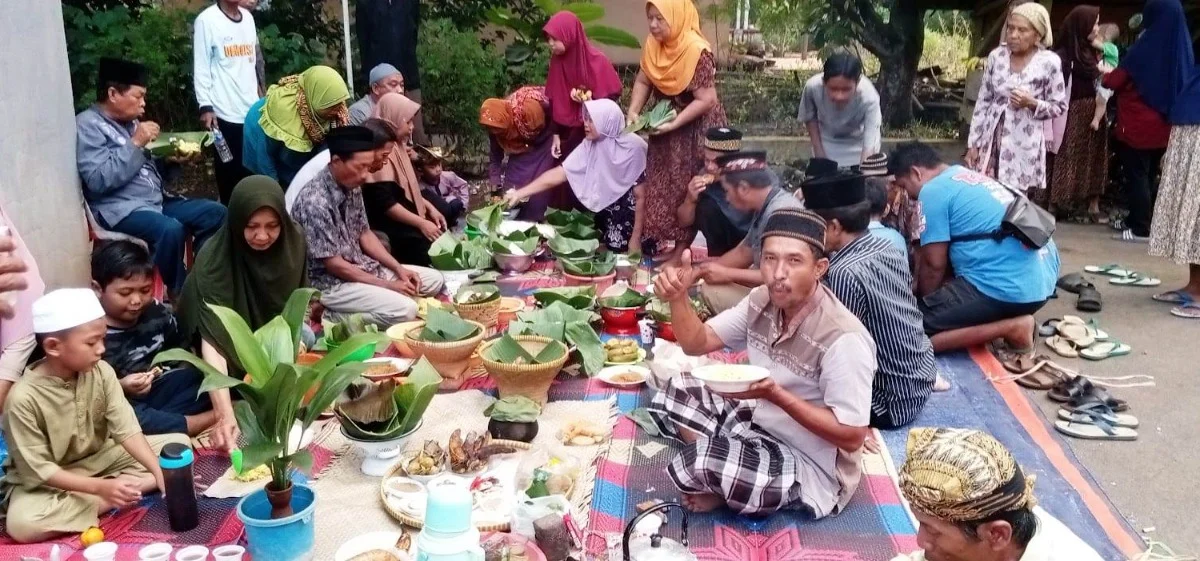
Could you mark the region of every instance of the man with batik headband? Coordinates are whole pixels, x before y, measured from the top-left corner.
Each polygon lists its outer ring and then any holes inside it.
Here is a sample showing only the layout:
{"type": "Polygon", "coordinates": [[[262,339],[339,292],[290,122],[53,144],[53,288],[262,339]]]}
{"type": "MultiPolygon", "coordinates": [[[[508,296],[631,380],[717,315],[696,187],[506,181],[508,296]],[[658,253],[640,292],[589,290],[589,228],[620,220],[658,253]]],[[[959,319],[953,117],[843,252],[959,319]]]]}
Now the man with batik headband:
{"type": "Polygon", "coordinates": [[[1100,561],[1099,554],[1043,509],[1037,506],[1033,493],[1034,477],[1025,475],[1010,452],[993,437],[976,430],[917,428],[910,432],[907,445],[907,459],[900,472],[899,485],[919,523],[917,542],[922,551],[896,557],[893,561],[1100,561]]]}
{"type": "Polygon", "coordinates": [[[679,344],[688,355],[699,356],[727,347],[747,350],[750,364],[768,369],[770,376],[737,394],[716,394],[686,373],[674,378],[652,401],[649,414],[662,433],[685,444],[668,466],[668,475],[684,496],[684,505],[697,512],[725,506],[740,514],[763,515],[784,509],[801,510],[818,519],[844,510],[861,479],[859,455],[869,430],[872,379],[876,370],[875,345],[863,325],[820,281],[828,265],[824,249],[825,221],[811,211],[787,209],[772,214],[763,227],[760,282],[738,305],[703,323],[692,308],[688,295],[692,275],[689,252],[684,250],[682,267],[668,267],[656,278],[655,293],[670,304],[679,344]]]}
{"type": "Polygon", "coordinates": [[[922,327],[922,315],[911,289],[912,278],[909,273],[907,255],[884,238],[871,234],[869,228],[871,210],[865,194],[865,178],[858,173],[845,171],[807,181],[800,185],[806,207],[826,220],[825,245],[832,255],[824,282],[843,304],[862,321],[878,345],[877,361],[880,368],[873,381],[871,425],[883,429],[894,429],[914,421],[925,405],[934,385],[937,371],[931,344],[922,327]]]}
{"type": "Polygon", "coordinates": [[[156,265],[172,296],[181,289],[186,273],[184,261],[185,245],[189,238],[194,238],[193,250],[198,253],[203,244],[223,223],[227,210],[214,200],[191,199],[165,194],[168,171],[178,173],[178,167],[152,157],[146,146],[158,138],[160,130],[157,123],[141,119],[145,109],[148,79],[146,66],[123,60],[105,58],[100,60],[95,104],[77,115],[77,167],[83,183],[83,194],[100,225],[107,229],[138,238],[149,244],[156,265]]]}
{"type": "Polygon", "coordinates": [[[758,267],[764,228],[769,216],[780,209],[801,207],[800,202],[790,193],[781,188],[777,177],[769,168],[765,152],[736,152],[719,156],[715,161],[720,173],[721,184],[729,205],[739,212],[752,214],[752,219],[746,235],[736,247],[716,259],[693,269],[696,279],[703,279],[706,283],[701,289],[701,297],[710,310],[717,313],[736,306],[754,287],[764,283],[758,267]]]}
{"type": "Polygon", "coordinates": [[[742,146],[742,132],[726,127],[708,128],[703,144],[704,161],[701,173],[693,178],[682,206],[676,211],[679,225],[703,233],[709,257],[718,257],[733,249],[744,239],[753,219],[753,214],[734,209],[727,199],[719,178],[720,168],[716,163],[717,157],[740,151],[742,146]]]}

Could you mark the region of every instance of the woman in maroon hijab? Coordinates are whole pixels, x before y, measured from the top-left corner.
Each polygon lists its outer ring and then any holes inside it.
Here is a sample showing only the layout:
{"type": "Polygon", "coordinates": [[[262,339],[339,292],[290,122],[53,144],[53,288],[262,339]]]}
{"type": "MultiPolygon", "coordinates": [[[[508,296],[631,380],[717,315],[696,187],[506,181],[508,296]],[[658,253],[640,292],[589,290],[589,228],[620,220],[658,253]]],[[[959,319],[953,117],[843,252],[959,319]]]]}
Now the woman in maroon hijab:
{"type": "Polygon", "coordinates": [[[546,35],[552,57],[550,61],[546,84],[546,95],[549,102],[553,135],[553,156],[561,161],[581,143],[584,138],[582,102],[591,99],[609,98],[616,102],[621,95],[622,85],[614,67],[606,55],[588,41],[582,22],[574,13],[561,11],[551,17],[543,29],[546,35]]]}

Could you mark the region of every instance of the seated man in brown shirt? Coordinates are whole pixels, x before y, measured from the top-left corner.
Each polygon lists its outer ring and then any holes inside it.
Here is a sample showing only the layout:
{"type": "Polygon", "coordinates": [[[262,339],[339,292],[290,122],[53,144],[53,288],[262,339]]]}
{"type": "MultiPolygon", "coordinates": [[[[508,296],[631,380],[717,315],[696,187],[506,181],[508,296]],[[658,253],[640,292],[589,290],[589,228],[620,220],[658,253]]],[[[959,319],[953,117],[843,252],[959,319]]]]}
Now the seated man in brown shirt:
{"type": "Polygon", "coordinates": [[[765,223],[761,253],[762,284],[734,307],[702,324],[689,302],[688,291],[696,274],[686,251],[682,268],[669,268],[656,278],[655,293],[670,304],[679,345],[690,355],[701,355],[728,347],[747,349],[750,363],[767,369],[771,375],[740,394],[716,394],[686,373],[671,380],[649,406],[651,417],[664,435],[684,442],[684,447],[668,466],[668,475],[683,494],[685,506],[695,511],[708,511],[724,505],[741,514],[764,515],[783,509],[799,509],[819,518],[840,512],[847,505],[861,478],[859,455],[869,431],[872,382],[876,369],[875,344],[860,321],[820,282],[829,264],[824,251],[825,221],[809,210],[785,209],[772,214],[765,223]]]}

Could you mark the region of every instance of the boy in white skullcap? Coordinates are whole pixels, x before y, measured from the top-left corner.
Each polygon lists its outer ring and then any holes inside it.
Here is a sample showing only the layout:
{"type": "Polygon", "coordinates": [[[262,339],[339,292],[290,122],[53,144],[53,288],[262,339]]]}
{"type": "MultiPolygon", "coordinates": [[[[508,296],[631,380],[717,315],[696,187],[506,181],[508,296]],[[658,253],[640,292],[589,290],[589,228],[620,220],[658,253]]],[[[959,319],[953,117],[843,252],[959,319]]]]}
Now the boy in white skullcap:
{"type": "Polygon", "coordinates": [[[9,393],[3,426],[11,454],[4,466],[4,479],[0,483],[0,496],[6,504],[6,531],[20,543],[39,542],[59,534],[80,532],[97,525],[99,515],[113,509],[136,505],[145,493],[164,488],[156,454],[168,443],[191,444],[182,433],[145,437],[111,367],[101,359],[106,331],[105,312],[91,289],[60,289],[39,298],[32,306],[33,328],[47,357],[31,365],[9,393]]]}

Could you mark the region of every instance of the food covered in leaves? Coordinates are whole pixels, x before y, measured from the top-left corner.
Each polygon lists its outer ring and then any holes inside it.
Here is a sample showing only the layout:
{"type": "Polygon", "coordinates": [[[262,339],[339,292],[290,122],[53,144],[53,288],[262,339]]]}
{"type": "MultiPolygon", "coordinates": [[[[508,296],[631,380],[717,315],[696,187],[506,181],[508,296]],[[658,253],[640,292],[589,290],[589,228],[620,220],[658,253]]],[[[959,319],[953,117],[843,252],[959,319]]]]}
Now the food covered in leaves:
{"type": "Polygon", "coordinates": [[[584,286],[580,287],[561,287],[536,289],[532,295],[539,306],[548,307],[555,302],[563,302],[568,306],[577,310],[590,310],[595,306],[596,300],[595,286],[584,286]]]}
{"type": "Polygon", "coordinates": [[[445,467],[446,453],[435,440],[427,440],[420,450],[408,457],[403,464],[405,472],[411,476],[428,476],[437,474],[443,471],[445,467]]]}
{"type": "Polygon", "coordinates": [[[604,292],[599,300],[600,306],[606,308],[636,308],[645,305],[649,300],[648,296],[625,285],[615,284],[604,292]]]}
{"type": "MultiPolygon", "coordinates": [[[[598,251],[600,244],[597,239],[580,239],[559,235],[549,240],[548,246],[555,257],[561,260],[572,260],[591,259],[598,251]]],[[[615,259],[613,264],[615,267],[615,259]]]]}
{"type": "Polygon", "coordinates": [[[558,341],[550,341],[534,354],[531,349],[533,345],[542,343],[517,341],[509,332],[505,332],[497,341],[489,346],[486,351],[486,358],[499,363],[517,365],[527,365],[551,363],[562,358],[567,352],[566,346],[558,341]],[[531,345],[530,349],[526,349],[526,345],[531,345]]]}
{"type": "Polygon", "coordinates": [[[383,341],[387,338],[378,332],[378,326],[368,320],[366,314],[360,313],[350,314],[343,322],[325,322],[324,327],[324,335],[323,339],[325,350],[332,350],[337,348],[349,338],[359,334],[371,334],[377,337],[377,341],[383,341]]]}
{"type": "Polygon", "coordinates": [[[423,356],[413,367],[408,377],[402,382],[392,379],[376,384],[368,380],[360,380],[347,388],[335,403],[335,412],[346,435],[357,440],[374,442],[392,440],[415,429],[437,390],[442,378],[423,356]]]}
{"type": "Polygon", "coordinates": [[[536,421],[541,412],[541,404],[525,396],[517,395],[505,397],[494,402],[484,410],[484,415],[496,421],[512,423],[526,423],[536,421]]]}
{"type": "MultiPolygon", "coordinates": [[[[594,313],[574,308],[563,301],[553,301],[544,308],[519,312],[517,321],[510,322],[508,332],[514,335],[528,334],[544,336],[561,342],[571,347],[580,354],[584,371],[589,375],[595,375],[605,364],[605,350],[599,336],[591,325],[594,313]]],[[[533,296],[541,302],[540,296],[549,296],[549,289],[544,292],[540,291],[533,296]]],[[[585,287],[590,294],[594,294],[594,287],[585,287]]]]}
{"type": "Polygon", "coordinates": [[[492,256],[483,239],[473,240],[460,239],[450,232],[446,232],[436,239],[430,247],[428,253],[432,264],[435,269],[446,271],[456,271],[487,268],[491,262],[492,256]]]}
{"type": "Polygon", "coordinates": [[[432,342],[454,342],[463,341],[477,335],[481,329],[478,325],[470,323],[456,315],[440,309],[430,308],[427,315],[425,325],[421,330],[418,338],[423,341],[432,342]]]}
{"type": "Polygon", "coordinates": [[[631,339],[611,339],[604,343],[607,362],[614,363],[626,363],[635,362],[639,355],[640,348],[635,340],[631,339]]]}
{"type": "Polygon", "coordinates": [[[472,284],[461,288],[455,296],[455,302],[458,304],[480,304],[500,299],[500,293],[497,285],[487,284],[472,284]]]}
{"type": "Polygon", "coordinates": [[[672,121],[677,117],[677,112],[672,106],[670,100],[660,100],[648,113],[644,113],[639,116],[638,120],[626,127],[624,132],[629,133],[635,133],[643,131],[651,132],[672,121]]]}
{"type": "Polygon", "coordinates": [[[561,441],[565,444],[575,446],[586,446],[600,444],[608,437],[608,431],[604,428],[587,421],[578,420],[569,422],[562,430],[561,441]]]}
{"type": "Polygon", "coordinates": [[[563,258],[560,262],[564,272],[577,276],[590,277],[595,277],[608,275],[614,271],[617,265],[617,257],[614,253],[605,252],[594,256],[580,259],[563,258]]]}

